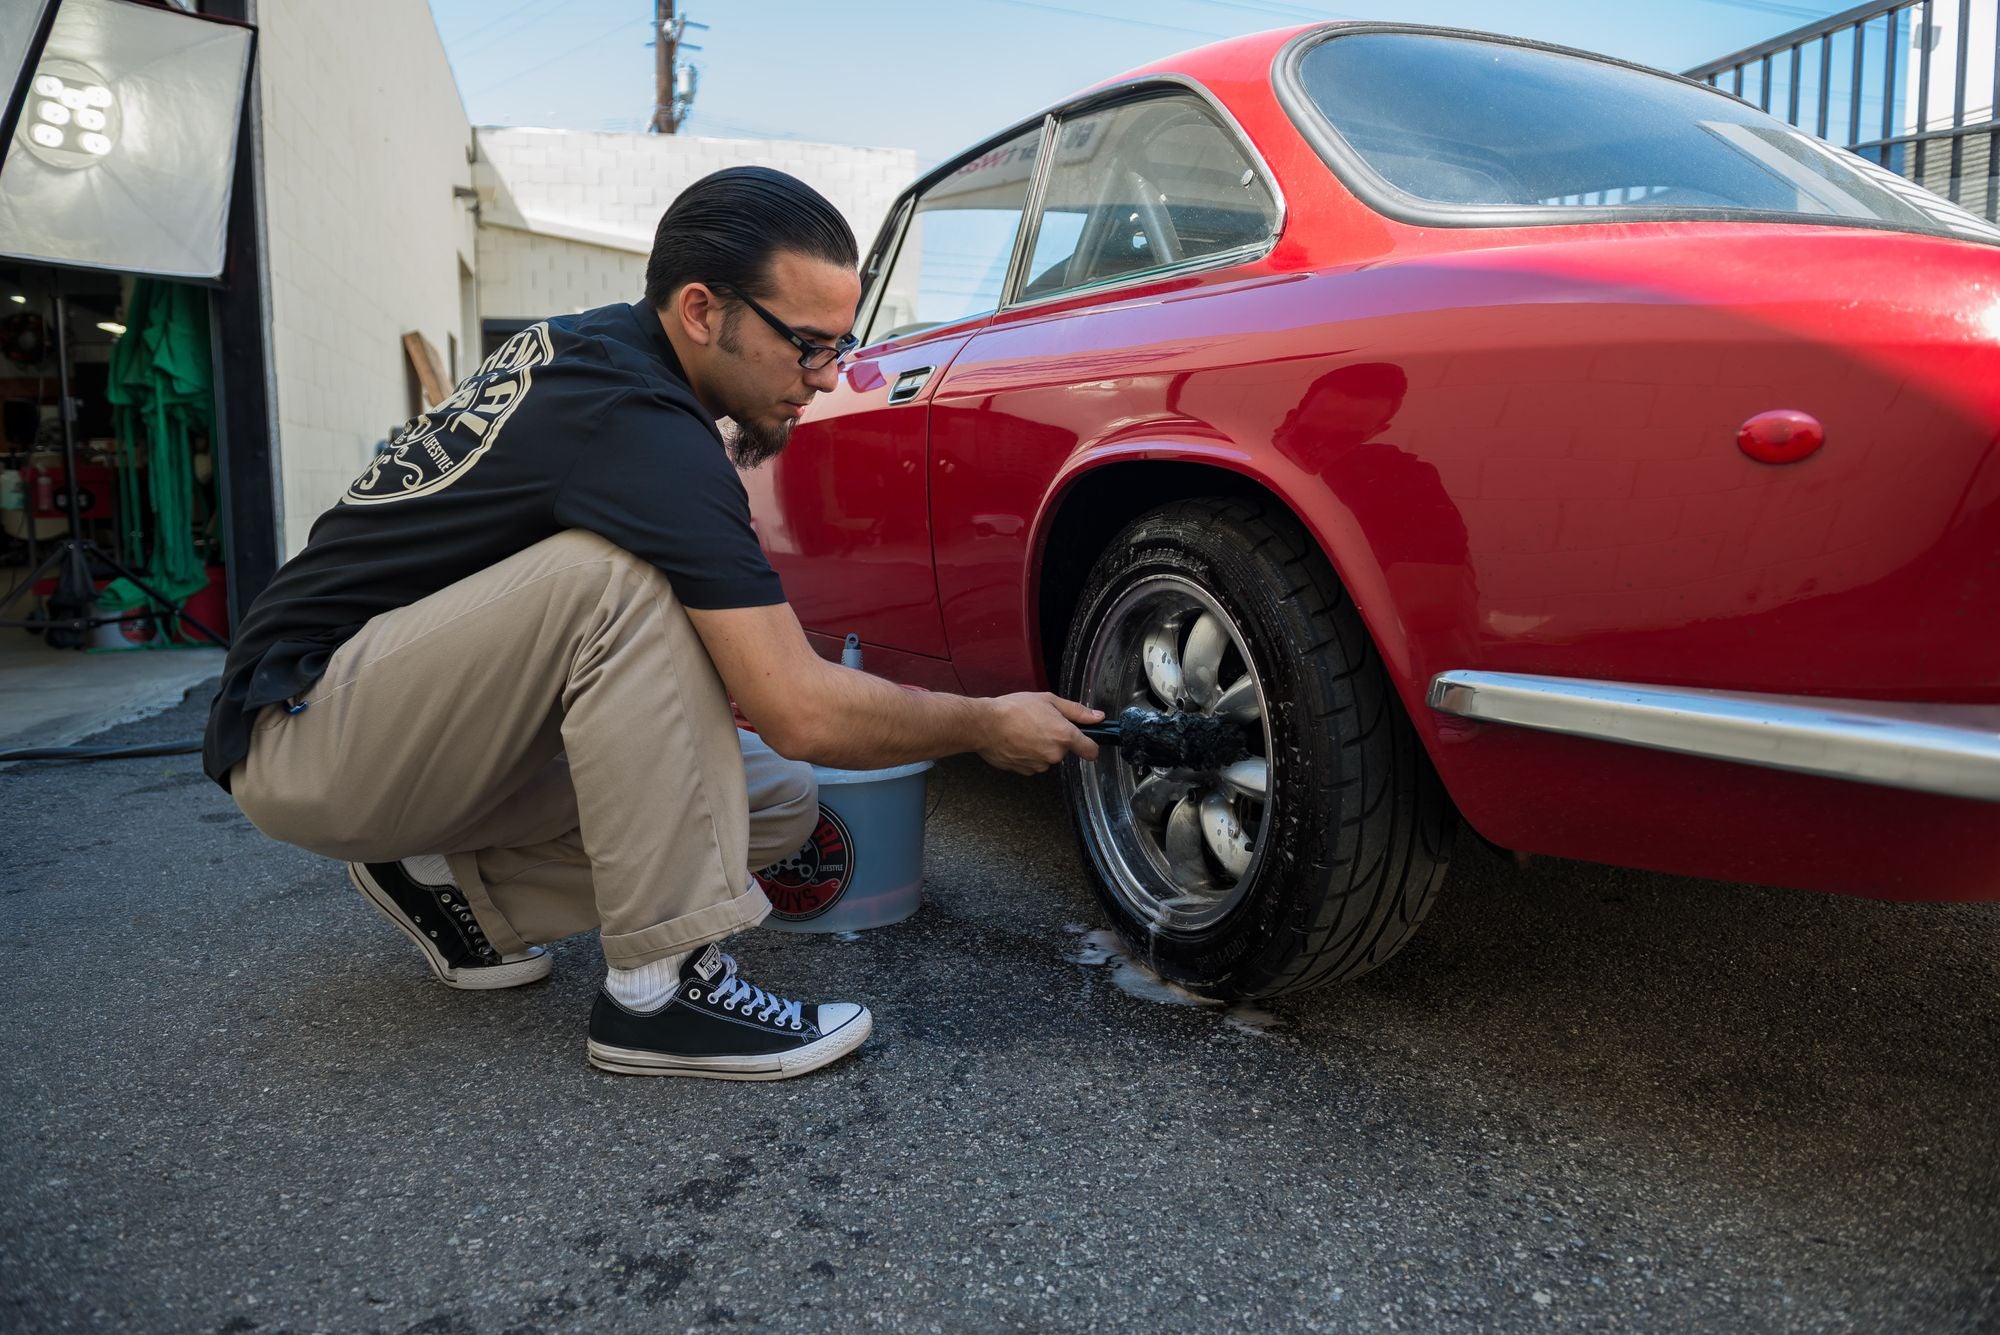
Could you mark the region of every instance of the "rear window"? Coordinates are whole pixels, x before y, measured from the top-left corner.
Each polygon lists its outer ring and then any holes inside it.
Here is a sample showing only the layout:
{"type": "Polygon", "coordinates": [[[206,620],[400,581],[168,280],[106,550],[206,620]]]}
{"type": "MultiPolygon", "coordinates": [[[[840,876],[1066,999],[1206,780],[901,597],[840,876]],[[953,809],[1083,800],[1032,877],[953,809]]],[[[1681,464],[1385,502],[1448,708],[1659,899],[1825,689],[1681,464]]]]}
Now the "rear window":
{"type": "Polygon", "coordinates": [[[1331,162],[1364,198],[1391,215],[1461,223],[1571,222],[1625,213],[1683,217],[1715,212],[1872,224],[2000,242],[2000,230],[1903,179],[1715,90],[1610,62],[1512,43],[1418,33],[1375,31],[1332,36],[1307,50],[1296,64],[1295,90],[1324,123],[1318,137],[1331,162]]]}

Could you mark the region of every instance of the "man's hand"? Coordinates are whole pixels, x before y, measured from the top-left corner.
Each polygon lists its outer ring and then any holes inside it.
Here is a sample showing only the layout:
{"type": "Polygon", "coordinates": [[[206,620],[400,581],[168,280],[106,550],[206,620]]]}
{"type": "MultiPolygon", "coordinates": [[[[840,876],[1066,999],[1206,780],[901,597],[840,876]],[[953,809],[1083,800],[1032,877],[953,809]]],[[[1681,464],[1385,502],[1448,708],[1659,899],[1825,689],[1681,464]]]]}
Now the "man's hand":
{"type": "Polygon", "coordinates": [[[790,606],[782,605],[722,610],[687,610],[722,681],[741,711],[780,755],[843,769],[874,769],[973,750],[994,766],[1025,774],[1040,773],[1070,754],[1095,760],[1098,747],[1073,725],[1102,721],[1102,714],[1051,694],[1032,692],[987,699],[905,690],[865,673],[827,663],[813,651],[790,606]]]}
{"type": "Polygon", "coordinates": [[[1072,754],[1091,760],[1098,758],[1098,744],[1078,731],[1076,724],[1092,724],[1103,721],[1104,713],[1047,692],[1024,692],[991,699],[990,739],[977,750],[980,757],[995,767],[1022,774],[1039,774],[1072,754]]]}

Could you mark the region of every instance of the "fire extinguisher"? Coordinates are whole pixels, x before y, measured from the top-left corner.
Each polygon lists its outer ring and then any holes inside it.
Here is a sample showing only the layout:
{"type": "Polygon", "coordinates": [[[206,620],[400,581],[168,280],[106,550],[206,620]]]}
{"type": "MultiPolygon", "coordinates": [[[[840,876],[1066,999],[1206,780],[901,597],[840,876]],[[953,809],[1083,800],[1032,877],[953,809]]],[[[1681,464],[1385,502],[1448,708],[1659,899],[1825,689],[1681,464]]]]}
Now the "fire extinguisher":
{"type": "Polygon", "coordinates": [[[34,508],[38,514],[48,515],[55,511],[55,488],[50,470],[44,469],[37,472],[34,508]]]}

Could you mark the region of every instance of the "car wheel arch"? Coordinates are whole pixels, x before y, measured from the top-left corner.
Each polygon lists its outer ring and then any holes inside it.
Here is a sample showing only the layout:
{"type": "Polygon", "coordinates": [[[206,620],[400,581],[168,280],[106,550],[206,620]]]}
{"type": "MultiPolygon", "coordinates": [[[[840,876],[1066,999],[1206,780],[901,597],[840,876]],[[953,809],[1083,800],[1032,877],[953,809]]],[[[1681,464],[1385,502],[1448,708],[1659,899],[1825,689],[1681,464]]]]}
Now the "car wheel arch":
{"type": "Polygon", "coordinates": [[[1076,461],[1055,480],[1040,510],[1026,574],[1025,605],[1034,658],[1049,682],[1056,681],[1067,627],[1096,558],[1119,532],[1142,514],[1176,502],[1203,497],[1238,497],[1260,500],[1283,509],[1321,551],[1355,603],[1408,707],[1407,655],[1400,619],[1388,610],[1384,576],[1358,531],[1328,533],[1286,495],[1275,480],[1247,466],[1243,454],[1233,450],[1225,457],[1167,446],[1148,446],[1139,451],[1127,446],[1111,457],[1097,456],[1076,461]]]}

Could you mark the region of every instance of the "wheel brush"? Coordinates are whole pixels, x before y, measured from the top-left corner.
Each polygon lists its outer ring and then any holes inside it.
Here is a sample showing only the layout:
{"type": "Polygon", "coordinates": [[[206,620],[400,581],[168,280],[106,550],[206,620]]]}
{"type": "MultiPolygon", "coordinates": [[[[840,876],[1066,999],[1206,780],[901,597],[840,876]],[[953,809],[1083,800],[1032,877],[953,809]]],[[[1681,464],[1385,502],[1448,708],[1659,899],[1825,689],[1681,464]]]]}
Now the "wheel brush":
{"type": "Polygon", "coordinates": [[[1127,708],[1103,724],[1080,727],[1080,731],[1097,742],[1118,747],[1128,763],[1142,767],[1218,770],[1249,754],[1244,725],[1232,719],[1189,713],[1161,714],[1135,706],[1127,708]]]}

